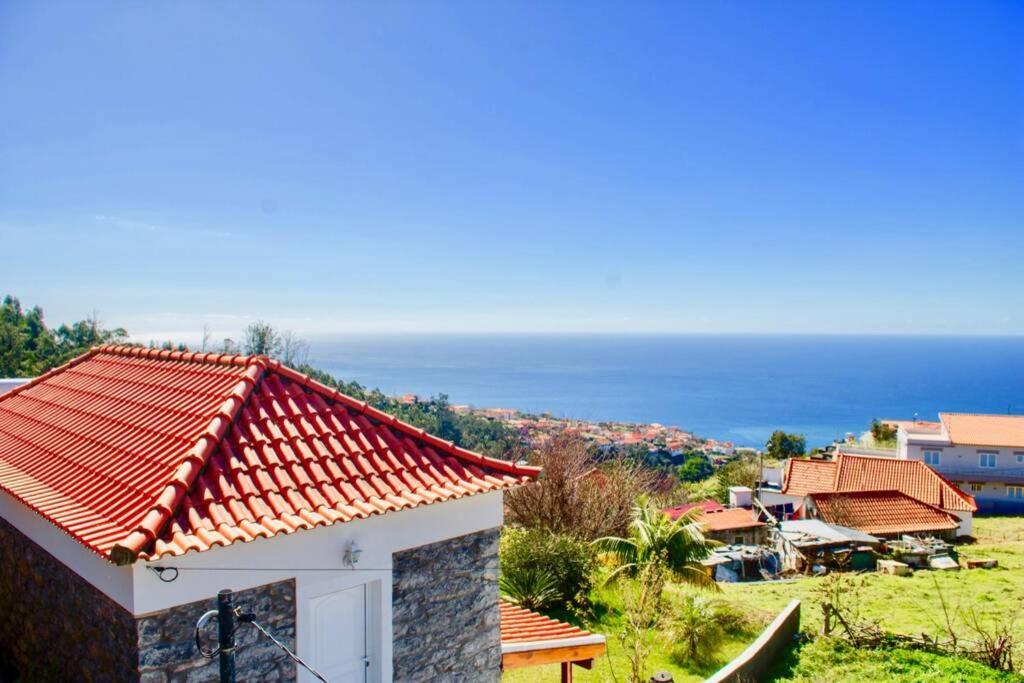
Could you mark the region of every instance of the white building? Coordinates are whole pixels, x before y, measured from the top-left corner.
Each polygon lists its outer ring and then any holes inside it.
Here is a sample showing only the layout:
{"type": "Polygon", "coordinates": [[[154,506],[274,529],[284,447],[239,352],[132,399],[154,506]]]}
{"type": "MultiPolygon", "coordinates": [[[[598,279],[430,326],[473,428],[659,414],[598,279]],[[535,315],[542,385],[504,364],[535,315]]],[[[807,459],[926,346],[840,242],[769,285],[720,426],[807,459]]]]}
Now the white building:
{"type": "Polygon", "coordinates": [[[983,414],[941,413],[939,422],[904,421],[895,423],[897,427],[897,458],[921,461],[941,474],[976,499],[980,511],[990,513],[1024,513],[1024,416],[983,414]]]}

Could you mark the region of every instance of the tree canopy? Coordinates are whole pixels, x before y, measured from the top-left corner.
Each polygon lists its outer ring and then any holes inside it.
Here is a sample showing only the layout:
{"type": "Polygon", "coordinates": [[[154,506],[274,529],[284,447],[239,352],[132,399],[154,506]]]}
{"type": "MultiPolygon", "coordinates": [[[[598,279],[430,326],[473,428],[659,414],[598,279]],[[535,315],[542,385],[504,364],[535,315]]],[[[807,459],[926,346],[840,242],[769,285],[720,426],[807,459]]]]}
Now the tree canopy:
{"type": "Polygon", "coordinates": [[[787,433],[781,430],[775,430],[765,445],[766,454],[770,457],[778,459],[783,459],[791,457],[796,457],[804,455],[806,451],[806,440],[803,435],[787,433]]]}

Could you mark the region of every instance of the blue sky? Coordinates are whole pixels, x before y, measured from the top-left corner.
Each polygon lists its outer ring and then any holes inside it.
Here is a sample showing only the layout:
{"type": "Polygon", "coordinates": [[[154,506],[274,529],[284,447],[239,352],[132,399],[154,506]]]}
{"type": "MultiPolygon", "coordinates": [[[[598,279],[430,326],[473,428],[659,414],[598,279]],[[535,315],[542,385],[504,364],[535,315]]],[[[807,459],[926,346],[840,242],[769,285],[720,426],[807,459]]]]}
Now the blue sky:
{"type": "Polygon", "coordinates": [[[305,334],[340,331],[564,331],[1024,333],[1024,5],[1012,3],[540,3],[6,3],[0,5],[0,287],[45,308],[52,323],[97,312],[143,338],[196,338],[205,323],[220,337],[259,317],[305,334]]]}

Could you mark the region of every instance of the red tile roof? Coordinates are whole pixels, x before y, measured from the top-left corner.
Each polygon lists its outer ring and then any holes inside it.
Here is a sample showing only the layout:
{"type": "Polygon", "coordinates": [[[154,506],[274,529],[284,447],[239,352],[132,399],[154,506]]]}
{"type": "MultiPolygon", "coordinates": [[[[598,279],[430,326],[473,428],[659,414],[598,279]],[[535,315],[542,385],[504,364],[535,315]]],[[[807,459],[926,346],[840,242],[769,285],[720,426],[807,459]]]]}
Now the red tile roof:
{"type": "Polygon", "coordinates": [[[100,347],[0,397],[0,487],[90,548],[118,562],[149,559],[290,532],[510,487],[535,478],[540,470],[486,457],[457,447],[266,358],[152,350],[128,347],[100,347]]]}
{"type": "Polygon", "coordinates": [[[583,638],[592,639],[596,642],[604,642],[603,636],[593,634],[564,622],[558,621],[511,603],[505,600],[500,600],[500,640],[503,647],[528,643],[538,646],[549,647],[563,647],[565,642],[583,638]]]}
{"type": "Polygon", "coordinates": [[[940,418],[948,433],[950,441],[954,444],[977,446],[1001,446],[1015,448],[1024,448],[1024,415],[967,414],[963,413],[940,413],[940,418]]]}
{"type": "Polygon", "coordinates": [[[853,492],[815,493],[809,495],[817,511],[818,518],[825,522],[853,528],[872,535],[891,535],[907,533],[950,531],[959,527],[959,520],[956,516],[897,491],[858,491],[853,492]]]}
{"type": "Polygon", "coordinates": [[[688,503],[673,507],[664,509],[664,513],[674,520],[691,510],[699,508],[705,512],[712,511],[718,511],[726,509],[724,505],[715,501],[700,501],[702,502],[688,503]]]}
{"type": "Polygon", "coordinates": [[[729,508],[721,510],[706,512],[697,520],[706,530],[712,532],[736,530],[765,526],[764,522],[760,521],[752,510],[743,508],[729,508]]]}
{"type": "Polygon", "coordinates": [[[782,493],[801,496],[818,492],[896,490],[927,504],[946,510],[973,512],[978,509],[973,497],[965,493],[921,461],[886,457],[864,456],[839,453],[833,462],[790,458],[787,463],[782,493]]]}

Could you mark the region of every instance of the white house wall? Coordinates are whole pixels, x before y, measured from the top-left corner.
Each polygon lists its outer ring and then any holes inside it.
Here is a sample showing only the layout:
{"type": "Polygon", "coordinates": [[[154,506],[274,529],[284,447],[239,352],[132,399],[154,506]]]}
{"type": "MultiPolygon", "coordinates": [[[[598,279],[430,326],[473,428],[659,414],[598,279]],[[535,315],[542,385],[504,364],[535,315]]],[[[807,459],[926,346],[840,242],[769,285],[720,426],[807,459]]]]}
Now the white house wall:
{"type": "Polygon", "coordinates": [[[144,614],[211,597],[224,588],[236,591],[294,577],[296,582],[297,644],[300,656],[311,648],[310,630],[303,612],[304,603],[313,597],[365,584],[371,589],[370,622],[377,636],[371,639],[374,659],[379,665],[372,678],[386,681],[391,679],[392,645],[391,621],[392,556],[395,552],[501,526],[503,519],[502,492],[498,491],[345,523],[232,545],[133,566],[135,615],[144,614]],[[353,542],[363,551],[355,569],[344,568],[342,558],[346,547],[353,542]],[[175,580],[165,584],[149,567],[174,567],[179,573],[175,580]]]}
{"type": "Polygon", "coordinates": [[[128,611],[134,611],[133,572],[131,567],[115,565],[83,545],[43,517],[6,492],[0,490],[0,516],[31,540],[128,611]]]}

